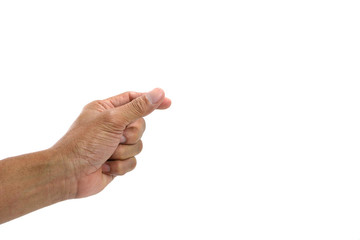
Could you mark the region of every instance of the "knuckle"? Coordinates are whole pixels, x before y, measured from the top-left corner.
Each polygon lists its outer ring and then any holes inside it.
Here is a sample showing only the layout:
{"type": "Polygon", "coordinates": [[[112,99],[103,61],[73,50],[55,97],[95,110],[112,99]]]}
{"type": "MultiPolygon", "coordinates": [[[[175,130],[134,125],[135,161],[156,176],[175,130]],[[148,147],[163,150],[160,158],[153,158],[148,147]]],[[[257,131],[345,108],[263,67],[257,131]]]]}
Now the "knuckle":
{"type": "Polygon", "coordinates": [[[89,109],[99,105],[99,102],[102,100],[97,100],[93,101],[85,105],[83,109],[89,109]]]}
{"type": "Polygon", "coordinates": [[[141,115],[145,112],[147,103],[141,98],[139,98],[135,100],[129,103],[131,103],[132,108],[131,108],[133,112],[136,116],[140,116],[141,115]]]}
{"type": "Polygon", "coordinates": [[[140,139],[137,145],[138,145],[138,153],[140,153],[143,149],[143,143],[140,139]]]}
{"type": "Polygon", "coordinates": [[[142,134],[141,133],[140,129],[136,127],[133,127],[131,133],[132,131],[132,136],[135,141],[137,142],[140,138],[142,134]]]}
{"type": "Polygon", "coordinates": [[[115,155],[119,156],[120,160],[122,155],[123,157],[125,153],[125,149],[124,145],[119,145],[116,151],[117,154],[115,155]]]}
{"type": "Polygon", "coordinates": [[[113,173],[116,175],[120,175],[120,176],[124,175],[128,172],[133,170],[136,167],[137,163],[136,159],[137,158],[133,157],[124,161],[126,161],[126,164],[123,163],[125,162],[119,162],[113,166],[113,173]]]}
{"type": "Polygon", "coordinates": [[[114,173],[117,175],[124,175],[126,173],[126,169],[124,168],[120,162],[116,163],[118,164],[114,164],[113,169],[114,173]]]}
{"type": "Polygon", "coordinates": [[[139,137],[138,131],[135,130],[135,128],[131,128],[126,131],[126,135],[128,142],[133,144],[137,142],[138,141],[140,136],[139,137]]]}
{"type": "Polygon", "coordinates": [[[112,115],[111,111],[105,111],[107,112],[103,112],[101,120],[106,123],[108,122],[112,122],[113,120],[113,113],[112,115]]]}
{"type": "Polygon", "coordinates": [[[103,115],[102,118],[103,116],[103,121],[107,123],[115,123],[116,121],[116,117],[114,111],[104,111],[102,115],[103,115]]]}
{"type": "Polygon", "coordinates": [[[114,111],[108,110],[109,111],[105,111],[100,115],[98,119],[98,123],[104,128],[102,129],[110,133],[118,135],[122,133],[124,127],[122,121],[118,119],[118,115],[114,111]]]}
{"type": "Polygon", "coordinates": [[[134,157],[130,159],[129,168],[130,171],[134,169],[136,167],[137,163],[137,161],[135,157],[134,157]]]}
{"type": "Polygon", "coordinates": [[[143,127],[144,132],[146,129],[146,122],[144,118],[140,118],[142,119],[143,127]]]}
{"type": "Polygon", "coordinates": [[[144,118],[139,118],[138,122],[137,127],[139,130],[143,130],[144,131],[146,127],[146,123],[144,118]]]}

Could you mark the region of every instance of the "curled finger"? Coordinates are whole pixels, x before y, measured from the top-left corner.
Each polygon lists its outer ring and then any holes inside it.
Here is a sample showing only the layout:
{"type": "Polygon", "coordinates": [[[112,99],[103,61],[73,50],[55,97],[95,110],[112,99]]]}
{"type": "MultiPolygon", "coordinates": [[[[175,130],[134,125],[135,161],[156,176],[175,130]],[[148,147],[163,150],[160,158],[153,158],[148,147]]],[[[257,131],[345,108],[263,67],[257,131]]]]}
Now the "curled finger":
{"type": "Polygon", "coordinates": [[[135,157],[132,157],[125,160],[119,160],[107,161],[103,166],[103,173],[105,173],[111,175],[115,175],[115,176],[119,175],[123,175],[131,171],[135,168],[137,163],[135,157]]]}

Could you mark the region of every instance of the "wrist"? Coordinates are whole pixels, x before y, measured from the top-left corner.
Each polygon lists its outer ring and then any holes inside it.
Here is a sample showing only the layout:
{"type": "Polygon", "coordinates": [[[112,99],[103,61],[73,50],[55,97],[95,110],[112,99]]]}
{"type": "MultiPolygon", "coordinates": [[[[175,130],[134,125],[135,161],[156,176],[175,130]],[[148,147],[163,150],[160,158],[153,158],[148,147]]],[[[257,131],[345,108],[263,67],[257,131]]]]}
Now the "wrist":
{"type": "Polygon", "coordinates": [[[54,201],[62,201],[75,198],[77,193],[77,182],[74,167],[69,160],[59,150],[54,148],[51,148],[44,151],[47,156],[46,158],[49,160],[49,176],[52,187],[54,193],[50,194],[55,197],[54,201]]]}

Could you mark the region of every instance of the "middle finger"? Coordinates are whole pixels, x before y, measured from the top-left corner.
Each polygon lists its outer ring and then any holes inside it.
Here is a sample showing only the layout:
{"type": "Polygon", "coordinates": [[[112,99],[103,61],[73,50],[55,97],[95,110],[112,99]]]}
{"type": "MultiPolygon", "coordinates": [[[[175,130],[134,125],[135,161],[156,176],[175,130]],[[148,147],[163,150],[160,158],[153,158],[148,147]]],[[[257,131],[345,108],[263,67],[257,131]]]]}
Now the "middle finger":
{"type": "Polygon", "coordinates": [[[122,143],[126,144],[133,144],[137,143],[142,136],[144,132],[146,127],[145,120],[142,118],[139,119],[127,126],[127,127],[124,132],[123,136],[125,137],[125,142],[122,143]]]}
{"type": "Polygon", "coordinates": [[[141,140],[139,140],[136,144],[128,145],[126,145],[120,144],[117,148],[113,154],[110,159],[115,160],[124,160],[133,157],[137,155],[142,151],[143,145],[141,140]]]}

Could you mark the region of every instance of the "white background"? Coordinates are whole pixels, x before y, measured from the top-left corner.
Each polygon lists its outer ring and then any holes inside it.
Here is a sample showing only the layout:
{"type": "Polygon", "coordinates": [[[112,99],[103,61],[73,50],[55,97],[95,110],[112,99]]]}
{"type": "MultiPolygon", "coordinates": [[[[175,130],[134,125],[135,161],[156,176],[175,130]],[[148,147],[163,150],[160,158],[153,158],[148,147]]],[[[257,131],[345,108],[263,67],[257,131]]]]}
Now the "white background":
{"type": "Polygon", "coordinates": [[[268,1],[194,0],[170,1],[84,1],[74,0],[52,1],[30,1],[0,0],[0,159],[50,147],[63,135],[86,103],[128,91],[146,91],[160,86],[173,101],[172,109],[156,112],[147,118],[147,131],[143,139],[145,148],[138,158],[138,166],[133,172],[118,178],[102,193],[85,199],[67,201],[40,210],[0,226],[0,239],[257,239],[315,239],[360,239],[360,44],[360,7],[358,1],[337,0],[268,1]]]}

